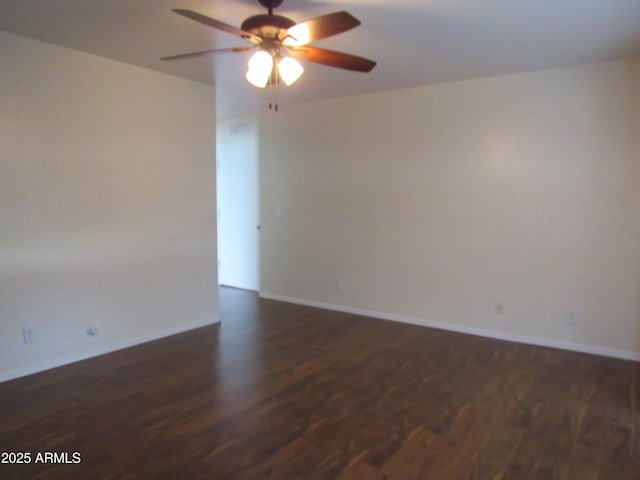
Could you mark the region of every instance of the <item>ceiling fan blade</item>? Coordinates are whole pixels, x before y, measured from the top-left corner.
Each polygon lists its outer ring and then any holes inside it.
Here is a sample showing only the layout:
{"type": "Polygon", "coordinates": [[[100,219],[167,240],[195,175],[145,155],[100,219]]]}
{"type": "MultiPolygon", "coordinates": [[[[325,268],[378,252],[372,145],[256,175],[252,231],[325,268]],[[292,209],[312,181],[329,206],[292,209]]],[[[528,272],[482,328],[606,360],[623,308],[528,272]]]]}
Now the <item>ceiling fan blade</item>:
{"type": "Polygon", "coordinates": [[[255,46],[253,47],[237,47],[221,49],[216,49],[176,55],[163,57],[159,60],[174,60],[190,58],[204,56],[211,54],[219,53],[242,52],[256,48],[255,46]]]}
{"type": "Polygon", "coordinates": [[[259,43],[263,40],[255,35],[235,27],[198,13],[187,9],[173,9],[172,11],[185,17],[196,21],[203,24],[249,40],[255,43],[259,43]]]}
{"type": "Polygon", "coordinates": [[[306,46],[290,48],[289,52],[291,56],[297,59],[305,60],[329,66],[354,71],[365,72],[369,72],[376,66],[376,62],[365,58],[349,54],[313,47],[306,46]]]}
{"type": "Polygon", "coordinates": [[[292,26],[280,35],[280,39],[285,46],[302,46],[349,30],[361,24],[361,22],[346,11],[340,11],[315,18],[292,26]]]}

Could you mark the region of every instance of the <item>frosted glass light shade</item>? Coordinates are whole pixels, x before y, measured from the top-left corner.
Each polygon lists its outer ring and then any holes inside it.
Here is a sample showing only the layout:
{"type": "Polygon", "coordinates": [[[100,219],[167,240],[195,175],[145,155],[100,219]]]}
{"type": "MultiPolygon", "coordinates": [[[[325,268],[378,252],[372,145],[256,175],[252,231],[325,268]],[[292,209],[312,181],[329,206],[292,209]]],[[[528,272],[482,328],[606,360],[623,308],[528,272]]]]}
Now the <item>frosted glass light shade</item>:
{"type": "Polygon", "coordinates": [[[287,86],[288,86],[295,82],[303,73],[304,69],[297,60],[290,57],[284,57],[278,61],[278,71],[280,76],[287,86]]]}
{"type": "Polygon", "coordinates": [[[264,88],[268,83],[273,67],[273,58],[267,51],[262,50],[255,53],[250,59],[248,63],[248,70],[246,74],[246,79],[253,85],[260,88],[264,88]]]}

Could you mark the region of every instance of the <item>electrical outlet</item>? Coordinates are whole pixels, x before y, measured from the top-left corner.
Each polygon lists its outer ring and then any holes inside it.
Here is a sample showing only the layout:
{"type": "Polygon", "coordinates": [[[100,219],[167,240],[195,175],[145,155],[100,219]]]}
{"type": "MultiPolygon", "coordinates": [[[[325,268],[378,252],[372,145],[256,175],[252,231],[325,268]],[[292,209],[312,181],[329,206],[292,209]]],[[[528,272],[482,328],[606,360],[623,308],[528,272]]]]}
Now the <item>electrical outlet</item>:
{"type": "Polygon", "coordinates": [[[35,337],[34,332],[32,328],[23,328],[22,332],[23,334],[23,340],[24,344],[28,344],[36,342],[35,341],[35,337]]]}
{"type": "Polygon", "coordinates": [[[341,280],[337,280],[335,283],[335,291],[339,293],[342,292],[343,292],[343,283],[341,280]]]}
{"type": "Polygon", "coordinates": [[[495,311],[496,315],[504,315],[504,304],[501,302],[496,302],[495,307],[495,311]]]}
{"type": "Polygon", "coordinates": [[[576,325],[577,319],[577,311],[574,309],[569,309],[566,314],[565,323],[568,325],[576,325]]]}

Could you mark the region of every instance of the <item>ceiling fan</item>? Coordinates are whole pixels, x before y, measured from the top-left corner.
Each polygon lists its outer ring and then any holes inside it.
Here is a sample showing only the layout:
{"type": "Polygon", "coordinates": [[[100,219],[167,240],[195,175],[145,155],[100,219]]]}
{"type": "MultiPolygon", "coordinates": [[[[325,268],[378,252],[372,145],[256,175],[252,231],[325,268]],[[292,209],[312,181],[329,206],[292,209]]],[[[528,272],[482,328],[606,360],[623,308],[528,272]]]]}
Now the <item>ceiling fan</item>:
{"type": "Polygon", "coordinates": [[[254,46],[242,46],[230,48],[208,50],[164,57],[160,60],[175,60],[202,56],[211,54],[257,50],[249,61],[246,79],[255,86],[263,88],[271,84],[277,84],[281,80],[288,86],[300,77],[304,69],[297,60],[303,60],[347,70],[362,72],[369,72],[375,67],[376,62],[362,57],[335,51],[309,46],[310,43],[342,33],[360,25],[360,21],[345,11],[328,14],[297,24],[287,17],[273,14],[273,9],[281,5],[283,0],[258,0],[260,4],[268,9],[268,13],[252,16],[244,20],[239,28],[227,24],[193,11],[184,9],[175,9],[171,11],[200,23],[237,36],[252,43],[254,46]]]}

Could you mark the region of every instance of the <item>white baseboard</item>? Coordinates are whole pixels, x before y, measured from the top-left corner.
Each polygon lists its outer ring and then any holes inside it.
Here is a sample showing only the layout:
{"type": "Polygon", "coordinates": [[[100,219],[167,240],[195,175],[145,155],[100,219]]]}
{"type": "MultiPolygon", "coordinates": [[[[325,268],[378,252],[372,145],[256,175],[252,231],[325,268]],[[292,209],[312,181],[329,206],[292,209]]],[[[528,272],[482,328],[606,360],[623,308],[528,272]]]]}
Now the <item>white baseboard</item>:
{"type": "Polygon", "coordinates": [[[94,357],[115,351],[184,332],[205,326],[215,324],[220,322],[220,317],[214,318],[177,326],[163,330],[154,332],[137,337],[131,338],[78,353],[37,363],[21,368],[2,373],[0,373],[0,383],[17,378],[25,376],[94,357]]]}
{"type": "Polygon", "coordinates": [[[439,322],[413,317],[369,310],[286,296],[271,294],[267,292],[259,292],[261,298],[269,299],[319,308],[353,314],[368,317],[451,331],[461,333],[476,335],[495,339],[533,345],[560,349],[633,361],[640,361],[640,352],[614,349],[592,345],[567,342],[549,338],[528,336],[495,330],[483,329],[461,325],[439,322]]]}

